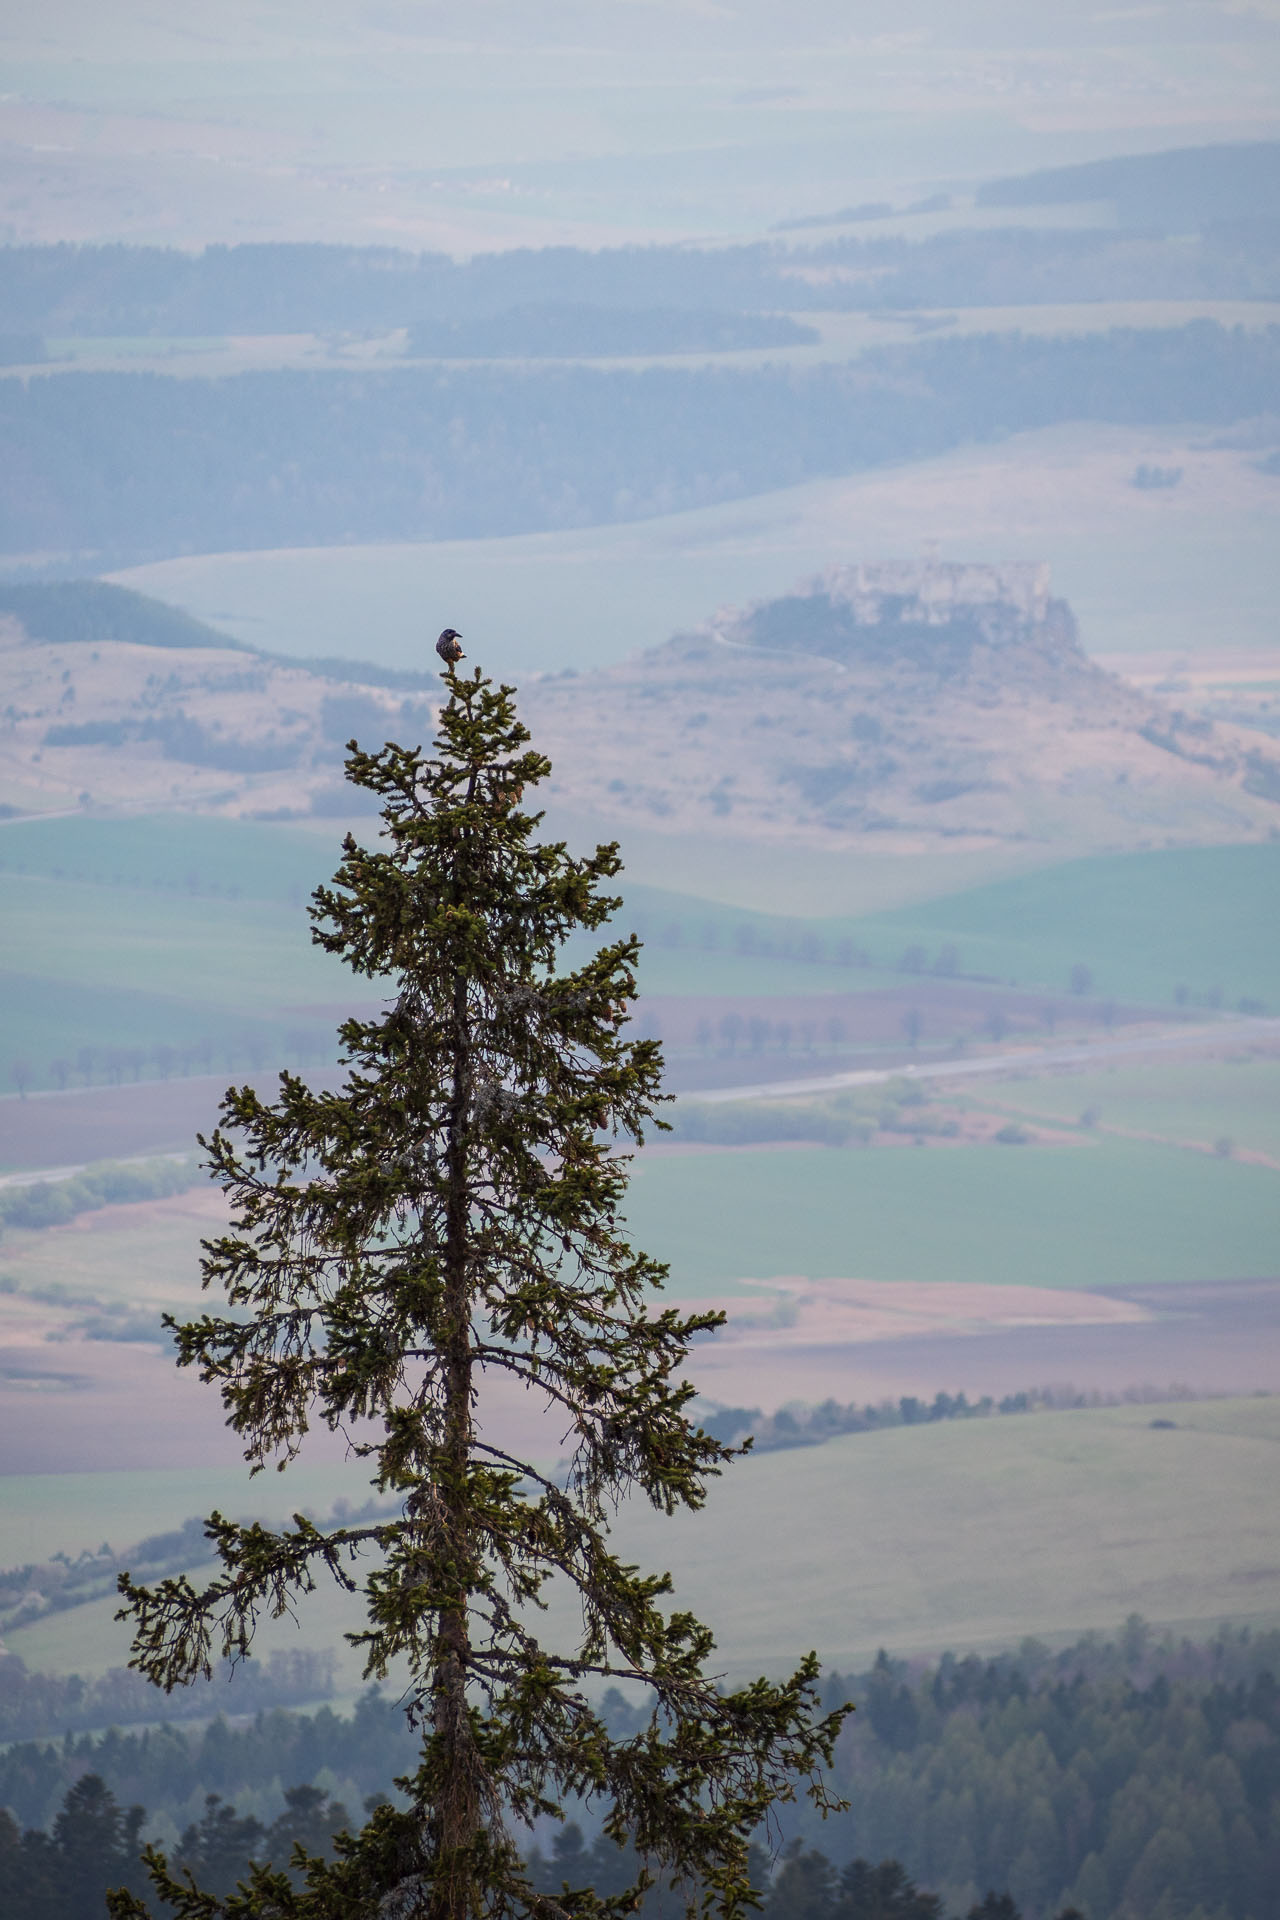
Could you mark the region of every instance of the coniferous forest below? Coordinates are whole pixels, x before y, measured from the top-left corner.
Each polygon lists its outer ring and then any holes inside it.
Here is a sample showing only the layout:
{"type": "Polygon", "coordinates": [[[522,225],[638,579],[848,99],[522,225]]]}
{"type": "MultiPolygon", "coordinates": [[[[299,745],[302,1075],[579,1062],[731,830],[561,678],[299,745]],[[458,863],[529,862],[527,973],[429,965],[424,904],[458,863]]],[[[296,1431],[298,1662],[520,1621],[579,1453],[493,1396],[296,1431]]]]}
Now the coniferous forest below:
{"type": "MultiPolygon", "coordinates": [[[[1029,1641],[1015,1654],[906,1663],[882,1654],[867,1672],[824,1675],[823,1700],[858,1706],[839,1746],[832,1780],[850,1808],[825,1820],[784,1807],[756,1847],[754,1871],[769,1920],[917,1920],[979,1908],[989,1920],[1050,1920],[1065,1909],[1129,1920],[1175,1912],[1204,1920],[1272,1920],[1280,1877],[1280,1633],[1230,1628],[1199,1644],[1159,1635],[1135,1616],[1115,1639],[1093,1634],[1060,1651],[1029,1641]],[[852,1863],[892,1862],[940,1906],[918,1905],[853,1871],[852,1863]],[[992,1890],[1011,1906],[980,1908],[992,1890]]],[[[0,1756],[0,1885],[21,1920],[90,1916],[113,1874],[129,1880],[143,1818],[212,1891],[229,1893],[251,1857],[286,1863],[295,1838],[320,1849],[412,1765],[415,1743],[396,1698],[371,1690],[351,1712],[267,1710],[252,1718],[12,1743],[0,1756]]],[[[529,1838],[534,1877],[549,1892],[567,1881],[608,1893],[630,1884],[634,1860],[598,1832],[589,1805],[529,1838]]],[[[615,1691],[604,1703],[612,1728],[623,1738],[640,1730],[644,1715],[615,1691]]],[[[659,1887],[644,1910],[667,1920],[680,1905],[659,1887]]]]}

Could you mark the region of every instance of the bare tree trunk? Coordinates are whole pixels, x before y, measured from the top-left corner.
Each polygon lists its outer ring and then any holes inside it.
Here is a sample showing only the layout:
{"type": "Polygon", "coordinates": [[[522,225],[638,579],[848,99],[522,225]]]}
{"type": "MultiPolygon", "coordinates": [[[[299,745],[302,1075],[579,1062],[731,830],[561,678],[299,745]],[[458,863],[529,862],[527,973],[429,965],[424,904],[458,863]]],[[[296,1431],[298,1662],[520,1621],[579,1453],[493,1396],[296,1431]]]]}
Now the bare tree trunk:
{"type": "Polygon", "coordinates": [[[453,1071],[446,1151],[448,1190],[445,1243],[444,1463],[436,1510],[455,1573],[453,1601],[441,1609],[434,1689],[434,1723],[447,1770],[435,1819],[438,1849],[429,1920],[469,1920],[475,1876],[471,1853],[481,1830],[480,1765],[466,1708],[470,1646],[468,1616],[472,1546],[467,1525],[465,1484],[473,1436],[472,1409],[471,1294],[468,1253],[469,1213],[468,1121],[472,1090],[466,979],[459,975],[453,993],[453,1071]]]}

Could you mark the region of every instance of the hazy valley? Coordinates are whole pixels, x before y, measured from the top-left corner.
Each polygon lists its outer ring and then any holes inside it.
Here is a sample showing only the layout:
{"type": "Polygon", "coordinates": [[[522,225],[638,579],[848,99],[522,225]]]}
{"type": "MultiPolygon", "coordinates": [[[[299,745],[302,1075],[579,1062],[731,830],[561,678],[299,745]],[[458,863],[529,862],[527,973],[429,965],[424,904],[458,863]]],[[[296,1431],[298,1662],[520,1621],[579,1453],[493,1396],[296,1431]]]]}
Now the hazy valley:
{"type": "MultiPolygon", "coordinates": [[[[555,72],[510,9],[487,16],[469,53],[392,10],[356,30],[339,8],[306,24],[309,64],[287,78],[293,18],[216,21],[201,62],[122,6],[114,48],[88,22],[18,45],[0,196],[0,1489],[0,1804],[42,1829],[87,1772],[174,1847],[220,1793],[279,1848],[307,1810],[317,1845],[410,1758],[392,1685],[366,1689],[338,1591],[265,1630],[252,1663],[165,1699],[129,1672],[114,1578],[209,1572],[198,1514],[349,1516],[371,1492],[342,1435],[317,1432],[283,1482],[249,1479],[215,1393],[175,1366],[160,1316],[200,1311],[199,1247],[229,1222],[195,1150],[229,1082],[341,1084],[337,1023],[387,999],[311,943],[307,900],[378,817],[343,775],[347,741],[430,745],[443,697],[433,637],[456,623],[472,667],[508,681],[552,776],[530,799],[573,848],[620,842],[618,929],[641,935],[637,1028],[662,1040],[671,1102],[635,1159],[626,1218],[680,1306],[728,1316],[688,1357],[697,1416],[725,1438],[758,1437],[696,1516],[621,1509],[617,1541],[713,1624],[726,1674],[775,1673],[816,1645],[828,1694],[859,1700],[835,1773],[853,1808],[826,1826],[792,1810],[783,1830],[835,1860],[892,1855],[959,1912],[1007,1886],[1024,1920],[1265,1920],[1275,1884],[1279,1584],[1274,1474],[1280,1328],[1280,644],[1275,616],[1280,347],[1270,27],[1233,14],[1231,57],[1203,24],[1089,23],[1104,57],[1063,9],[1036,28],[995,7],[981,61],[932,8],[924,41],[804,49],[755,8],[725,23],[680,9],[679,90],[633,35],[605,134],[593,45],[555,72]],[[849,145],[854,96],[884,144],[849,145]],[[440,122],[414,123],[429,68],[440,122]]],[[[486,1380],[482,1430],[550,1475],[564,1472],[564,1424],[486,1380]]],[[[806,1857],[774,1861],[768,1920],[843,1913],[797,1892],[806,1857]]],[[[589,1806],[543,1871],[612,1871],[589,1806]]],[[[635,1730],[635,1702],[614,1694],[611,1725],[635,1730]]]]}

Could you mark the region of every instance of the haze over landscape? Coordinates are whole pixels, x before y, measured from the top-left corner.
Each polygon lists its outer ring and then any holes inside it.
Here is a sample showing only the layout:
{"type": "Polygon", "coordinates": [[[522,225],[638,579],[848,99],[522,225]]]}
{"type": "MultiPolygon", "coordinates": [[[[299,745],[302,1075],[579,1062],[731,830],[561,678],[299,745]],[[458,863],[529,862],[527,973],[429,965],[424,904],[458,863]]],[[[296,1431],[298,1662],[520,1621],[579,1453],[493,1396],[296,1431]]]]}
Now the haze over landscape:
{"type": "MultiPolygon", "coordinates": [[[[782,1807],[761,1889],[770,1920],[920,1919],[1267,1920],[1280,1911],[1280,581],[1280,16],[1268,0],[1178,0],[1143,8],[672,0],[445,9],[429,0],[231,0],[208,12],[61,0],[0,21],[0,1560],[0,1882],[17,1920],[100,1912],[108,1866],[44,1888],[87,1777],[224,1895],[254,1849],[319,1846],[413,1764],[392,1680],[370,1690],[338,1587],[263,1629],[253,1660],[165,1696],[131,1672],[115,1577],[208,1576],[205,1513],[335,1524],[371,1499],[367,1467],[321,1423],[284,1479],[250,1479],[216,1391],[177,1367],[163,1317],[200,1311],[200,1245],[230,1220],[198,1150],[227,1084],[342,1086],[341,1021],[376,1018],[388,993],[312,942],[308,898],[379,825],[372,795],[345,778],[348,742],[431,747],[443,699],[435,634],[458,626],[471,667],[508,682],[550,774],[535,802],[575,854],[618,840],[618,932],[642,937],[635,1031],[662,1041],[670,1106],[635,1158],[625,1217],[680,1308],[727,1315],[689,1354],[695,1415],[718,1440],[757,1439],[693,1514],[620,1507],[617,1544],[713,1626],[725,1676],[781,1675],[816,1648],[826,1703],[858,1702],[832,1769],[847,1812],[782,1807]],[[874,1906],[803,1851],[893,1861],[942,1904],[874,1906]]],[[[527,1392],[485,1388],[483,1432],[555,1481],[566,1435],[527,1392]]],[[[615,1871],[595,1806],[530,1836],[546,1886],[615,1871]]],[[[642,1724],[626,1690],[606,1702],[620,1737],[642,1724]]]]}

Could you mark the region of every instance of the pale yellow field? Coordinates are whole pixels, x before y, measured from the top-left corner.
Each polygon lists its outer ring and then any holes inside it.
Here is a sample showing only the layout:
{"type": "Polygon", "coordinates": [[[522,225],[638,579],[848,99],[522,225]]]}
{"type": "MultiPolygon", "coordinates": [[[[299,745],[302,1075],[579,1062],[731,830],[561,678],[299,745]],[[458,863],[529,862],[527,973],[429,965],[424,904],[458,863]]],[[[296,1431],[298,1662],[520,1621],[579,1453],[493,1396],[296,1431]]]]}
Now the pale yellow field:
{"type": "MultiPolygon", "coordinates": [[[[1017,1416],[903,1429],[748,1459],[730,1469],[702,1513],[666,1520],[650,1511],[624,1510],[615,1529],[618,1549],[644,1567],[673,1569],[678,1599],[714,1626],[726,1671],[779,1670],[811,1646],[836,1667],[862,1664],[883,1644],[898,1653],[1006,1646],[1031,1633],[1049,1639],[1114,1628],[1131,1611],[1176,1628],[1204,1629],[1220,1621],[1280,1619],[1280,1511],[1274,1470],[1280,1438],[1280,1398],[1017,1416]],[[1157,1415],[1175,1419],[1174,1430],[1151,1427],[1157,1415]]],[[[11,1647],[33,1666],[90,1672],[122,1661],[126,1638],[106,1600],[12,1634],[11,1647]]],[[[355,1616],[327,1590],[303,1606],[300,1626],[277,1624],[261,1645],[336,1646],[355,1616]]],[[[339,1685],[345,1692],[359,1685],[358,1662],[340,1649],[339,1685]]],[[[547,1626],[550,1638],[572,1633],[572,1613],[557,1602],[547,1626]]],[[[193,1508],[210,1487],[192,1482],[193,1508]]]]}

